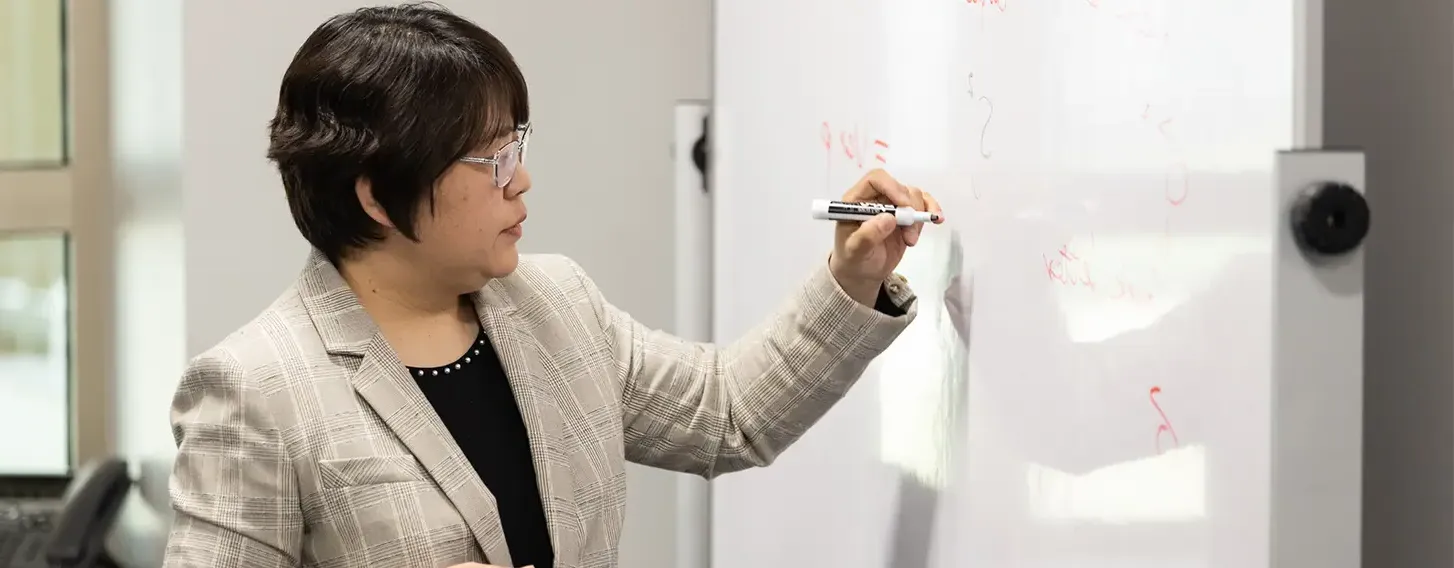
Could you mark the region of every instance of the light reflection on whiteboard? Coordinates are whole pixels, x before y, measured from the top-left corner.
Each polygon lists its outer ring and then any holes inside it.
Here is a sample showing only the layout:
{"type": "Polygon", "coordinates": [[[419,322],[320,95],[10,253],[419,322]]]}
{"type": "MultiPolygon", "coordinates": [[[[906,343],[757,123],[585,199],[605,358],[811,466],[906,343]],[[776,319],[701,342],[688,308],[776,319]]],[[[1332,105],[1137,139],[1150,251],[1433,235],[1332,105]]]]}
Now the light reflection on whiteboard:
{"type": "Polygon", "coordinates": [[[1077,476],[1032,463],[1027,468],[1028,507],[1034,518],[1055,521],[1092,521],[1112,524],[1158,522],[1182,522],[1200,520],[1206,516],[1206,474],[1205,451],[1201,445],[1189,445],[1169,450],[1162,454],[1104,467],[1077,476]]]}
{"type": "Polygon", "coordinates": [[[878,395],[882,420],[879,453],[882,460],[910,474],[928,486],[942,489],[947,485],[956,439],[965,435],[955,427],[962,409],[955,402],[961,399],[967,373],[964,347],[946,312],[945,295],[954,276],[960,272],[958,235],[948,230],[927,230],[922,233],[920,242],[908,251],[896,271],[908,279],[916,294],[919,314],[900,336],[880,357],[880,391],[878,395]]]}
{"type": "MultiPolygon", "coordinates": [[[[882,356],[879,398],[882,426],[879,453],[883,461],[909,473],[931,487],[946,487],[957,437],[969,434],[955,427],[957,390],[967,388],[968,362],[947,313],[944,298],[950,279],[962,271],[962,260],[948,261],[958,253],[955,235],[949,231],[926,231],[920,244],[909,251],[898,269],[910,281],[918,295],[920,315],[882,356]]],[[[1092,343],[1152,326],[1161,318],[1206,291],[1239,258],[1270,246],[1253,238],[1224,235],[1174,236],[1135,234],[1096,236],[1093,255],[1102,265],[1114,268],[1157,262],[1163,267],[1155,298],[1145,302],[1116,301],[1075,288],[1061,287],[1054,296],[1065,317],[1066,335],[1076,343],[1092,343]],[[1168,248],[1178,254],[1165,255],[1168,248]]],[[[1158,455],[1074,475],[1032,463],[1027,474],[1031,510],[1039,518],[1061,520],[1095,520],[1103,522],[1142,522],[1192,520],[1205,516],[1205,451],[1201,445],[1188,445],[1158,455]]]]}
{"type": "Polygon", "coordinates": [[[1096,290],[1075,286],[1063,286],[1051,281],[1060,310],[1064,314],[1067,336],[1073,343],[1099,343],[1120,335],[1149,328],[1162,318],[1208,290],[1234,261],[1249,254],[1267,254],[1269,246],[1264,240],[1251,236],[1223,235],[1125,235],[1103,234],[1074,239],[1066,246],[1075,247],[1075,254],[1093,267],[1101,284],[1096,290]],[[1123,292],[1125,285],[1136,292],[1123,292]]]}

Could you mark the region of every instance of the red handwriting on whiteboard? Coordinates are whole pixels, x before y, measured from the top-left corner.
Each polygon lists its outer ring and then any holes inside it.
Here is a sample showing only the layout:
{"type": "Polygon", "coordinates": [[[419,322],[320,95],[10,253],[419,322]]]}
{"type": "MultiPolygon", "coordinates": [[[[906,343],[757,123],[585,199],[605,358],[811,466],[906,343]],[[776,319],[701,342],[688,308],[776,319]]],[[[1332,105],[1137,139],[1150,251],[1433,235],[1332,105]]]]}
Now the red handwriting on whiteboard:
{"type": "Polygon", "coordinates": [[[1183,162],[1177,162],[1169,165],[1165,177],[1165,184],[1164,191],[1167,201],[1174,206],[1179,206],[1187,199],[1189,188],[1189,167],[1183,162]]]}
{"type": "Polygon", "coordinates": [[[832,143],[833,134],[830,124],[825,121],[821,123],[820,134],[820,141],[824,148],[825,162],[825,172],[824,176],[825,190],[827,195],[832,195],[832,166],[833,162],[832,143]]]}
{"type": "Polygon", "coordinates": [[[1068,286],[1084,287],[1093,291],[1097,288],[1091,272],[1089,263],[1083,259],[1067,244],[1050,254],[1042,254],[1046,273],[1050,280],[1068,286]]]}
{"type": "Polygon", "coordinates": [[[1150,388],[1149,397],[1150,401],[1161,419],[1156,432],[1155,445],[1158,456],[1163,453],[1162,444],[1162,438],[1164,434],[1169,434],[1172,441],[1173,447],[1179,446],[1179,440],[1169,420],[1156,399],[1156,395],[1161,393],[1161,389],[1158,385],[1150,388]]]}
{"type": "Polygon", "coordinates": [[[1186,201],[1189,191],[1189,169],[1185,161],[1181,159],[1181,151],[1173,132],[1173,118],[1163,111],[1147,103],[1144,108],[1141,117],[1144,122],[1153,125],[1161,142],[1168,152],[1172,156],[1164,174],[1164,197],[1172,206],[1177,206],[1186,201]]]}
{"type": "Polygon", "coordinates": [[[976,102],[986,107],[986,112],[984,121],[981,126],[979,136],[979,152],[981,157],[987,159],[991,158],[991,153],[986,147],[986,140],[987,130],[993,117],[994,109],[993,101],[986,96],[982,94],[977,93],[974,87],[974,74],[969,72],[968,79],[968,88],[967,92],[970,98],[976,102]]]}
{"type": "Polygon", "coordinates": [[[1141,116],[1142,120],[1153,125],[1157,131],[1162,141],[1169,146],[1175,146],[1175,139],[1173,138],[1172,131],[1173,118],[1161,108],[1154,108],[1151,103],[1146,103],[1143,109],[1141,116]]]}
{"type": "Polygon", "coordinates": [[[861,170],[865,165],[866,161],[871,160],[881,165],[888,163],[888,157],[889,143],[881,138],[873,138],[865,135],[860,127],[856,125],[839,130],[835,130],[826,120],[822,125],[820,132],[820,141],[830,156],[834,154],[835,142],[837,146],[837,152],[861,170]]]}
{"type": "MultiPolygon", "coordinates": [[[[1116,274],[1112,277],[1094,270],[1087,252],[1069,242],[1052,253],[1042,254],[1043,267],[1049,280],[1061,286],[1082,289],[1110,300],[1137,302],[1151,301],[1155,298],[1147,286],[1139,284],[1124,271],[1116,274]]],[[[1094,236],[1089,249],[1094,250],[1094,236]]]]}
{"type": "Polygon", "coordinates": [[[1114,291],[1110,294],[1110,299],[1125,300],[1136,302],[1144,302],[1153,300],[1153,295],[1138,285],[1132,283],[1124,276],[1117,276],[1114,291]]]}
{"type": "Polygon", "coordinates": [[[990,6],[996,7],[998,9],[1002,12],[1006,10],[1008,0],[966,0],[968,4],[975,5],[980,5],[981,7],[990,6]]]}

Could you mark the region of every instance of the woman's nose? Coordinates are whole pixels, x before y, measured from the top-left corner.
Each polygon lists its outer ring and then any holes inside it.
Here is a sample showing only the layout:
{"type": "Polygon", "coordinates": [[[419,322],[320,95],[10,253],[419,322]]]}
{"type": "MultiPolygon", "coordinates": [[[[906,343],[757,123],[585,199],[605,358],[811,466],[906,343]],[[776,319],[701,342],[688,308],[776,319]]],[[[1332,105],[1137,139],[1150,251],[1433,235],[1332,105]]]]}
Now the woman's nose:
{"type": "Polygon", "coordinates": [[[527,168],[522,164],[517,166],[515,173],[505,189],[508,197],[513,198],[525,193],[531,189],[531,179],[527,168]]]}

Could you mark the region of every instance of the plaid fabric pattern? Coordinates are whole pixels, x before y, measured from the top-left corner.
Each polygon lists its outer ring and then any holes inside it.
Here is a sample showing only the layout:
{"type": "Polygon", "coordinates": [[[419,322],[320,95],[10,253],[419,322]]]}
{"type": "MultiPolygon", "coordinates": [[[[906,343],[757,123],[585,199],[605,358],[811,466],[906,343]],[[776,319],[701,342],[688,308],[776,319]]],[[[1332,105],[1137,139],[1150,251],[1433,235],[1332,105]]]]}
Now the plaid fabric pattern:
{"type": "MultiPolygon", "coordinates": [[[[178,450],[170,487],[175,514],[166,553],[166,567],[442,567],[470,561],[512,566],[494,499],[336,269],[315,251],[297,282],[260,316],[190,362],[176,391],[170,418],[178,450]]],[[[915,298],[901,277],[892,277],[885,288],[908,315],[893,318],[858,304],[845,295],[822,264],[774,318],[726,348],[690,342],[645,327],[606,301],[577,264],[559,255],[525,256],[514,274],[495,281],[472,297],[482,325],[498,352],[525,419],[558,568],[616,567],[625,499],[625,460],[708,477],[770,463],[824,414],[915,316],[915,298]]]]}

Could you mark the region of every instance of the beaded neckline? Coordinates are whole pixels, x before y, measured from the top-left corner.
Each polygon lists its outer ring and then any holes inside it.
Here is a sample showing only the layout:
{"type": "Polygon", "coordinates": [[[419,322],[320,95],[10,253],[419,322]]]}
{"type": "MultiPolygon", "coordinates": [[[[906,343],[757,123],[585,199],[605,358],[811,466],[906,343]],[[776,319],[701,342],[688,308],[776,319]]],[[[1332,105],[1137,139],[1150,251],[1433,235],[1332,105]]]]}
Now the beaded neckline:
{"type": "Polygon", "coordinates": [[[417,378],[429,376],[438,376],[451,374],[474,362],[479,357],[481,348],[485,346],[487,339],[482,331],[476,341],[465,354],[452,363],[438,367],[408,367],[409,372],[417,378]]]}

